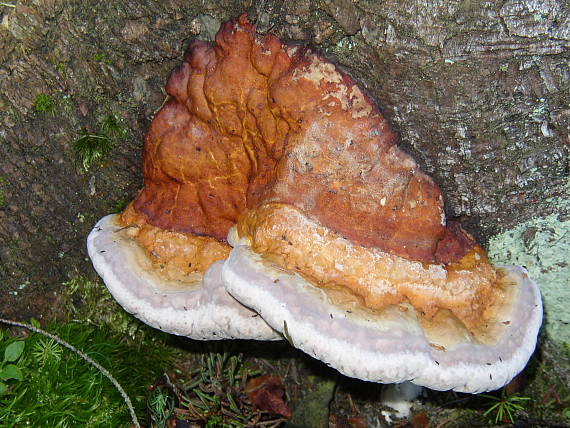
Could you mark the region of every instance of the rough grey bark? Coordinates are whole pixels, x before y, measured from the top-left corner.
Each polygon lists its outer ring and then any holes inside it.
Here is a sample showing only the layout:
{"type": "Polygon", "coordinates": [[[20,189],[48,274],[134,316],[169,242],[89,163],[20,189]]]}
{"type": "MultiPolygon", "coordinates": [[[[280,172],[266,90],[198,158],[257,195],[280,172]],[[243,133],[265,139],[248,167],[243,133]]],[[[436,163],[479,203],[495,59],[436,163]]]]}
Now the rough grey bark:
{"type": "Polygon", "coordinates": [[[377,1],[367,0],[209,1],[110,1],[69,2],[61,0],[11,0],[15,7],[0,6],[0,277],[4,291],[0,296],[0,306],[4,316],[48,315],[56,308],[59,285],[75,274],[95,275],[86,259],[85,238],[95,221],[121,202],[130,200],[141,186],[140,159],[143,133],[164,99],[163,86],[170,70],[179,63],[189,41],[195,37],[211,39],[219,23],[246,11],[260,32],[272,32],[281,38],[309,42],[360,81],[401,135],[402,144],[438,182],[445,193],[449,216],[460,218],[468,229],[484,241],[490,234],[536,215],[549,213],[548,197],[559,194],[568,175],[570,5],[563,0],[456,1],[438,0],[377,1]],[[85,172],[79,170],[73,144],[83,129],[95,134],[108,114],[114,114],[129,131],[117,139],[110,156],[85,172]],[[48,94],[55,107],[49,113],[35,107],[38,94],[48,94]]]}

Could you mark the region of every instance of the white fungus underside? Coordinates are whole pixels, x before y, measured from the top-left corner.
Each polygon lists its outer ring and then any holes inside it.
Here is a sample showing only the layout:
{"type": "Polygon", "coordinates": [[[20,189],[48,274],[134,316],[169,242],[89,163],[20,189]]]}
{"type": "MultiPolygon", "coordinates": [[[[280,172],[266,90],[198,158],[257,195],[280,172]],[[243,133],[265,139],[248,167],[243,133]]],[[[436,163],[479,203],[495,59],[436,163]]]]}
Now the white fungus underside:
{"type": "Polygon", "coordinates": [[[256,313],[241,305],[225,291],[221,278],[222,261],[215,263],[206,271],[201,281],[192,276],[187,283],[165,284],[164,280],[150,269],[151,263],[144,251],[116,222],[118,215],[110,215],[100,219],[88,237],[87,246],[90,257],[96,270],[113,296],[123,308],[144,322],[154,327],[167,332],[196,339],[206,340],[235,338],[244,339],[272,340],[283,338],[269,327],[256,313]]]}
{"type": "Polygon", "coordinates": [[[407,381],[436,390],[450,390],[474,393],[498,389],[507,383],[524,368],[535,348],[538,331],[542,320],[542,307],[539,289],[522,267],[506,266],[502,268],[519,289],[507,315],[510,323],[501,329],[503,333],[496,343],[490,346],[467,341],[442,351],[431,346],[412,311],[387,310],[381,319],[372,319],[351,313],[331,303],[325,292],[300,277],[269,266],[243,242],[234,242],[235,246],[223,267],[222,278],[227,290],[241,302],[259,313],[271,327],[282,333],[294,346],[333,367],[345,375],[365,380],[384,383],[397,383],[407,381]]]}

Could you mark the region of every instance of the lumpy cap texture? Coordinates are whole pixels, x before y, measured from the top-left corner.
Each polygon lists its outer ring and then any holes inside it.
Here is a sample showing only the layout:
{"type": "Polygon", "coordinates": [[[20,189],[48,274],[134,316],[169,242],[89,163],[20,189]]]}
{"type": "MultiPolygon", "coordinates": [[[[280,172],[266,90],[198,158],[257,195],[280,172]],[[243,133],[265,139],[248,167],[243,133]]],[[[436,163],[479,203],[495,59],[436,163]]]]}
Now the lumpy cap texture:
{"type": "Polygon", "coordinates": [[[246,16],[222,24],[214,44],[198,41],[191,44],[181,65],[172,72],[166,88],[171,97],[154,119],[146,137],[144,153],[144,188],[134,203],[134,208],[145,215],[149,223],[164,229],[214,237],[223,241],[245,208],[254,209],[265,203],[280,203],[292,205],[327,227],[360,245],[375,247],[396,255],[424,262],[448,263],[461,259],[475,242],[458,227],[447,227],[439,188],[396,143],[396,137],[376,106],[351,78],[327,60],[305,47],[285,45],[272,35],[258,36],[246,16]]]}

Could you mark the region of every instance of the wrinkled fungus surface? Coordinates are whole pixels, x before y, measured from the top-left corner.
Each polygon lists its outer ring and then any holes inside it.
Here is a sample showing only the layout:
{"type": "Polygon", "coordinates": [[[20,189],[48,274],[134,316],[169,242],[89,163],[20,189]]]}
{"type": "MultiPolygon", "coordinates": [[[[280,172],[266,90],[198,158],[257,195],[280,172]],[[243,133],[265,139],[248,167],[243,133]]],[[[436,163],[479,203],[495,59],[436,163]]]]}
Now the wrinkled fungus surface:
{"type": "Polygon", "coordinates": [[[543,314],[539,290],[524,269],[516,266],[492,267],[484,250],[457,224],[446,221],[440,189],[396,143],[396,138],[378,109],[350,77],[307,47],[286,45],[271,35],[258,36],[244,15],[221,26],[214,43],[195,41],[189,47],[182,64],[171,73],[166,89],[170,97],[150,125],[144,148],[144,189],[120,217],[102,218],[88,239],[89,255],[115,297],[128,310],[157,328],[200,339],[235,338],[276,339],[281,334],[293,345],[348,375],[378,382],[411,382],[437,389],[477,392],[499,388],[521,371],[534,349],[543,314]]]}
{"type": "MultiPolygon", "coordinates": [[[[122,219],[128,224],[133,212],[145,223],[174,234],[209,238],[211,247],[220,242],[218,255],[227,251],[223,247],[230,227],[237,223],[239,234],[249,236],[255,249],[271,257],[284,268],[298,271],[318,285],[346,287],[372,309],[408,300],[429,318],[441,308],[449,309],[471,328],[482,320],[484,309],[497,293],[492,289],[497,277],[483,251],[457,224],[446,224],[441,193],[436,184],[420,170],[413,159],[396,146],[396,137],[377,108],[350,77],[307,47],[285,45],[272,35],[258,36],[245,15],[222,26],[213,44],[195,40],[189,47],[182,65],[173,71],[165,88],[171,97],[156,116],[147,135],[144,152],[144,188],[122,219]],[[314,232],[322,235],[322,245],[314,239],[314,232]]],[[[177,262],[182,269],[202,265],[199,251],[185,259],[172,261],[167,248],[139,239],[158,262],[177,262]]],[[[182,254],[183,243],[169,242],[171,252],[182,254]]]]}
{"type": "Polygon", "coordinates": [[[440,190],[418,167],[414,160],[396,146],[396,137],[376,107],[351,78],[306,47],[284,45],[273,35],[258,36],[244,15],[223,25],[213,45],[200,41],[193,42],[188,49],[184,63],[171,73],[166,89],[171,98],[155,118],[146,139],[144,157],[145,187],[134,203],[135,210],[144,214],[149,223],[164,229],[213,237],[225,241],[229,229],[245,209],[254,210],[269,202],[291,205],[355,243],[423,262],[449,262],[459,260],[473,246],[473,242],[458,228],[446,226],[440,190]]]}

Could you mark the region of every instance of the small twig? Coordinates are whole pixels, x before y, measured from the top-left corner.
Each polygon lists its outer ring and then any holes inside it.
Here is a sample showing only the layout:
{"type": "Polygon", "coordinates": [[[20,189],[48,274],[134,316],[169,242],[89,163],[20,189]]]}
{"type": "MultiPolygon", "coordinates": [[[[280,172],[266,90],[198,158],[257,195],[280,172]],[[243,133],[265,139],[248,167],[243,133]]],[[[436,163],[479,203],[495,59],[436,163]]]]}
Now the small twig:
{"type": "Polygon", "coordinates": [[[280,419],[268,421],[256,422],[255,426],[260,427],[262,426],[275,427],[282,423],[287,421],[288,420],[284,418],[280,418],[280,419]]]}
{"type": "Polygon", "coordinates": [[[351,409],[352,412],[357,415],[358,413],[359,415],[359,411],[354,403],[354,402],[352,398],[350,393],[348,393],[348,399],[349,405],[351,409]]]}
{"type": "Polygon", "coordinates": [[[11,4],[2,2],[0,2],[1,7],[2,6],[15,8],[16,6],[15,4],[11,4]]]}
{"type": "Polygon", "coordinates": [[[85,134],[78,138],[78,140],[80,140],[90,138],[105,140],[108,140],[109,138],[110,137],[94,134],[85,134]]]}
{"type": "Polygon", "coordinates": [[[140,228],[140,226],[136,224],[129,224],[129,225],[121,227],[121,228],[115,230],[114,233],[118,233],[124,230],[131,228],[140,228]]]}
{"type": "Polygon", "coordinates": [[[184,403],[188,408],[188,410],[191,414],[191,417],[195,419],[201,419],[204,412],[200,412],[193,406],[198,405],[198,403],[194,403],[191,399],[188,399],[188,401],[184,403]]]}
{"type": "Polygon", "coordinates": [[[126,404],[130,413],[133,425],[137,428],[141,428],[130,399],[117,380],[103,367],[87,355],[70,344],[57,336],[29,324],[0,318],[0,323],[1,323],[24,328],[31,331],[45,336],[53,340],[62,346],[67,348],[78,355],[93,366],[111,382],[119,392],[126,404]]]}
{"type": "MultiPolygon", "coordinates": [[[[256,358],[255,361],[256,363],[261,364],[267,367],[272,371],[277,371],[277,370],[276,366],[268,362],[261,358],[256,358]]],[[[288,368],[287,369],[288,371],[288,368]]]]}

